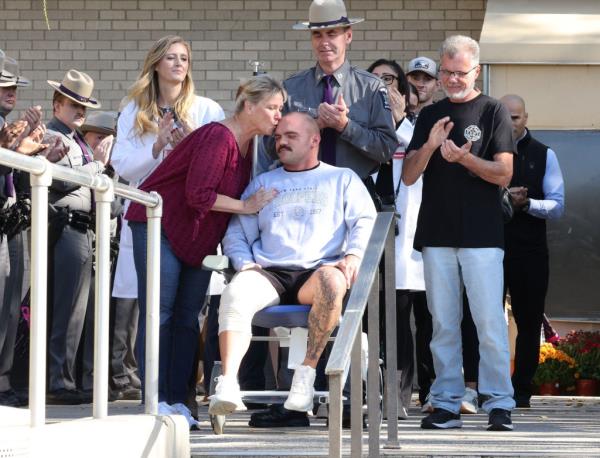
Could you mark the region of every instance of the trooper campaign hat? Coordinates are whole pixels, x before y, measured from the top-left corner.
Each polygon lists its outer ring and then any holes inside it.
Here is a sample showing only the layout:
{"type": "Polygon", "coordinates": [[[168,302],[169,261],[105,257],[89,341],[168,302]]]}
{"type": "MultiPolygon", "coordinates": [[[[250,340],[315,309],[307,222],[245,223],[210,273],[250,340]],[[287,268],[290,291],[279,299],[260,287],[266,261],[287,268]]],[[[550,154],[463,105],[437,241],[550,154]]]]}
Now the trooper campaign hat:
{"type": "Polygon", "coordinates": [[[0,87],[26,87],[30,85],[30,81],[20,76],[18,61],[8,56],[0,49],[0,87]]]}
{"type": "Polygon", "coordinates": [[[309,8],[309,22],[301,22],[294,25],[292,29],[299,30],[323,30],[349,26],[358,23],[363,22],[365,18],[348,18],[346,8],[343,0],[313,0],[309,8]]]}
{"type": "Polygon", "coordinates": [[[91,97],[94,86],[94,81],[90,76],[77,70],[71,69],[66,74],[61,83],[49,80],[47,82],[57,91],[68,98],[84,106],[91,108],[100,108],[101,104],[95,99],[91,97]]]}
{"type": "Polygon", "coordinates": [[[95,132],[107,135],[116,135],[116,130],[115,126],[116,120],[116,116],[114,112],[98,111],[92,113],[86,117],[85,122],[80,129],[82,133],[91,132],[95,132]]]}

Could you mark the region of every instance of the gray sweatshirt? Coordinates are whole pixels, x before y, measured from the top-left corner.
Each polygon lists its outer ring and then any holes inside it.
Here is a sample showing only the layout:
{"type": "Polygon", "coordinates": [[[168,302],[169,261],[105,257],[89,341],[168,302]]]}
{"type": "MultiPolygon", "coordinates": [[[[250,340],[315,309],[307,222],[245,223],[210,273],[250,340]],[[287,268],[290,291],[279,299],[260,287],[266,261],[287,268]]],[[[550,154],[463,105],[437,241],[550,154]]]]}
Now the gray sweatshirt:
{"type": "Polygon", "coordinates": [[[368,192],[359,177],[349,169],[334,167],[321,162],[316,168],[298,172],[289,172],[282,167],[260,175],[252,181],[242,195],[242,200],[253,194],[261,187],[279,191],[276,198],[255,215],[237,215],[232,218],[222,243],[224,254],[229,256],[235,269],[239,270],[246,263],[256,263],[263,267],[278,267],[286,269],[311,269],[323,264],[334,263],[350,253],[362,258],[370,236],[376,215],[375,209],[368,192]]]}

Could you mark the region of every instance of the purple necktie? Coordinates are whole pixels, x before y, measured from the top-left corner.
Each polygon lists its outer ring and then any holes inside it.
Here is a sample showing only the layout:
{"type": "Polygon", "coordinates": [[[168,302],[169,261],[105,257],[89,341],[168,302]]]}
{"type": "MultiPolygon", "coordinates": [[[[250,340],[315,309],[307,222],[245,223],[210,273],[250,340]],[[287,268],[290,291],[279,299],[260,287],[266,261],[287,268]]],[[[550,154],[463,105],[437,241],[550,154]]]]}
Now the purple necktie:
{"type": "MultiPolygon", "coordinates": [[[[88,149],[89,147],[85,141],[81,138],[76,131],[73,136],[73,137],[76,142],[80,147],[82,151],[84,165],[93,161],[93,159],[88,149]]],[[[90,188],[91,204],[91,210],[94,210],[95,204],[95,196],[94,191],[90,188]]]]}
{"type": "Polygon", "coordinates": [[[6,175],[5,176],[5,195],[8,197],[14,197],[15,195],[15,190],[13,177],[13,173],[12,172],[6,175]]]}
{"type": "MultiPolygon", "coordinates": [[[[336,165],[336,155],[335,146],[337,134],[333,128],[324,128],[321,134],[321,159],[326,163],[332,165],[336,165]]],[[[333,89],[332,85],[333,75],[325,75],[323,78],[324,84],[323,97],[322,101],[325,103],[333,104],[333,89]]]]}
{"type": "Polygon", "coordinates": [[[93,160],[88,150],[88,146],[84,140],[75,132],[73,138],[74,136],[74,139],[80,147],[81,148],[84,160],[84,164],[86,164],[92,162],[93,160]]]}

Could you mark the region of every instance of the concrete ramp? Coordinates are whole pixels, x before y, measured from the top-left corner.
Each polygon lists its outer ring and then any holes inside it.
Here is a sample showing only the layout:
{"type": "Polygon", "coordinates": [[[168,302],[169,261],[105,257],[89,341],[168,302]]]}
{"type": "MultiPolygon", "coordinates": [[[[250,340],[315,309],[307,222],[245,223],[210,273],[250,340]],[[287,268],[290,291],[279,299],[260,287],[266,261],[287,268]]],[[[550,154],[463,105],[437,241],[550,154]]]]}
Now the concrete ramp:
{"type": "Polygon", "coordinates": [[[37,428],[32,428],[28,425],[29,419],[29,411],[25,409],[14,409],[2,408],[0,412],[0,456],[27,457],[97,458],[138,457],[158,458],[166,457],[181,458],[190,456],[189,426],[182,416],[123,415],[110,416],[105,419],[86,418],[50,424],[37,428]]]}
{"type": "MultiPolygon", "coordinates": [[[[30,422],[30,411],[29,409],[0,406],[0,438],[4,437],[4,428],[8,426],[29,426],[30,422]]],[[[1,453],[0,457],[2,457],[1,453]]]]}

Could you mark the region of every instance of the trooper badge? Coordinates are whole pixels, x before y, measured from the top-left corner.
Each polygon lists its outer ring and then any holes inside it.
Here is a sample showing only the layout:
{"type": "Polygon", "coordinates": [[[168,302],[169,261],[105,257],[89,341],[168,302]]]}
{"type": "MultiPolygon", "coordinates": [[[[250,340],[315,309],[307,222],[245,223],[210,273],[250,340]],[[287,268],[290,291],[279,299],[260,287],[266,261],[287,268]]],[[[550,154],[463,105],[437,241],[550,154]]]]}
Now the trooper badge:
{"type": "Polygon", "coordinates": [[[481,131],[478,126],[474,125],[471,125],[466,128],[465,127],[464,135],[467,141],[475,142],[481,138],[481,131]]]}

